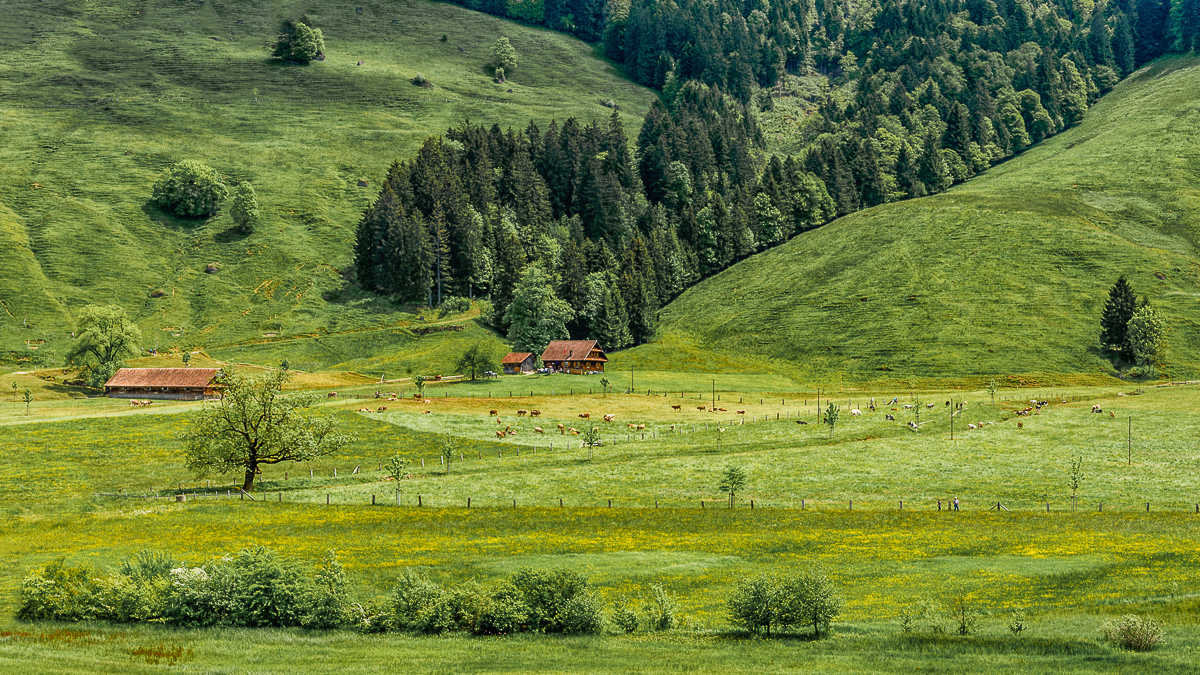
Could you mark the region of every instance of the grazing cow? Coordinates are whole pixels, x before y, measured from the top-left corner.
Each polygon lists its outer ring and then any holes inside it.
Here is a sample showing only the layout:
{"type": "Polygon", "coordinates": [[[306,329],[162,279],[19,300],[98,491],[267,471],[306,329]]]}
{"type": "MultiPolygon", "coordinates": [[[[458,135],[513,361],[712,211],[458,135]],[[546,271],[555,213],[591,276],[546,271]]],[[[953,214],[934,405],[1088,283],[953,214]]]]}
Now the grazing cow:
{"type": "Polygon", "coordinates": [[[492,409],[494,410],[490,410],[489,413],[490,416],[494,416],[498,415],[498,410],[492,409]]]}
{"type": "Polygon", "coordinates": [[[149,406],[154,402],[151,400],[142,400],[142,405],[145,406],[149,406]]]}
{"type": "Polygon", "coordinates": [[[565,428],[564,424],[560,423],[556,425],[558,426],[557,427],[560,432],[560,434],[565,434],[565,428]]]}
{"type": "Polygon", "coordinates": [[[1017,428],[1019,429],[1023,428],[1023,422],[1019,421],[1017,423],[1017,428]]]}
{"type": "Polygon", "coordinates": [[[670,430],[672,433],[675,432],[676,428],[676,426],[677,425],[674,424],[670,425],[670,430]]]}
{"type": "Polygon", "coordinates": [[[579,435],[579,431],[578,430],[574,428],[570,428],[569,430],[572,435],[579,435]]]}
{"type": "Polygon", "coordinates": [[[853,416],[861,416],[863,412],[859,409],[852,409],[849,413],[853,416]]]}
{"type": "Polygon", "coordinates": [[[671,405],[671,408],[676,411],[680,411],[682,406],[680,405],[671,405]]]}
{"type": "Polygon", "coordinates": [[[433,402],[429,399],[423,399],[423,403],[426,404],[430,404],[433,402]]]}
{"type": "Polygon", "coordinates": [[[541,411],[539,410],[530,410],[528,414],[532,417],[537,417],[541,415],[541,411]]]}
{"type": "Polygon", "coordinates": [[[644,431],[646,429],[646,425],[644,424],[639,424],[636,426],[636,430],[640,431],[644,431]]]}
{"type": "Polygon", "coordinates": [[[607,423],[613,422],[615,419],[615,414],[607,414],[603,416],[604,421],[607,423]]]}
{"type": "Polygon", "coordinates": [[[503,423],[501,418],[497,416],[496,419],[496,424],[498,425],[503,423]]]}
{"type": "Polygon", "coordinates": [[[426,410],[421,413],[423,414],[430,414],[431,412],[430,410],[426,410]]]}
{"type": "Polygon", "coordinates": [[[362,408],[357,411],[357,412],[364,413],[368,413],[371,411],[370,410],[366,408],[362,408]]]}
{"type": "Polygon", "coordinates": [[[1115,411],[1109,411],[1110,418],[1115,418],[1115,411]]]}
{"type": "Polygon", "coordinates": [[[915,430],[919,429],[919,425],[912,421],[908,421],[908,425],[910,429],[915,430]]]}
{"type": "Polygon", "coordinates": [[[978,428],[976,424],[968,424],[968,428],[972,430],[974,430],[978,428]]]}
{"type": "Polygon", "coordinates": [[[337,392],[329,392],[326,397],[331,399],[337,397],[337,392]]]}
{"type": "Polygon", "coordinates": [[[499,438],[505,438],[506,434],[507,433],[503,430],[496,430],[496,436],[499,438]]]}
{"type": "Polygon", "coordinates": [[[528,411],[524,409],[518,409],[515,413],[519,416],[524,416],[526,415],[528,411]]]}
{"type": "Polygon", "coordinates": [[[895,419],[893,415],[889,414],[885,414],[885,419],[889,421],[895,421],[895,419]]]}
{"type": "Polygon", "coordinates": [[[951,405],[951,401],[947,400],[945,403],[945,406],[948,407],[951,405]]]}
{"type": "Polygon", "coordinates": [[[701,411],[707,411],[707,407],[702,405],[703,406],[697,406],[697,409],[701,411]]]}
{"type": "Polygon", "coordinates": [[[540,434],[544,434],[544,430],[540,427],[534,427],[534,432],[540,434]]]}
{"type": "Polygon", "coordinates": [[[387,411],[387,407],[385,406],[381,406],[375,411],[378,413],[382,413],[387,411]]]}
{"type": "Polygon", "coordinates": [[[722,433],[727,429],[723,428],[718,428],[718,432],[721,433],[722,433]]]}
{"type": "Polygon", "coordinates": [[[727,411],[724,407],[716,409],[722,412],[726,412],[727,411]]]}
{"type": "Polygon", "coordinates": [[[744,410],[738,410],[737,409],[736,414],[745,416],[746,411],[744,410]]]}
{"type": "Polygon", "coordinates": [[[807,425],[808,423],[807,421],[803,420],[797,420],[796,423],[800,425],[807,425]]]}
{"type": "Polygon", "coordinates": [[[138,400],[131,399],[129,402],[130,406],[140,406],[140,401],[138,400]]]}
{"type": "Polygon", "coordinates": [[[935,404],[933,403],[929,403],[925,405],[927,409],[931,409],[935,407],[935,404]]]}
{"type": "Polygon", "coordinates": [[[1091,411],[1094,413],[1098,413],[1102,412],[1101,405],[1099,404],[1095,404],[1091,407],[1091,411]]]}
{"type": "Polygon", "coordinates": [[[590,419],[590,413],[582,413],[578,415],[579,418],[584,419],[590,419]]]}
{"type": "Polygon", "coordinates": [[[516,430],[511,430],[507,432],[509,436],[515,436],[516,434],[516,430]]]}

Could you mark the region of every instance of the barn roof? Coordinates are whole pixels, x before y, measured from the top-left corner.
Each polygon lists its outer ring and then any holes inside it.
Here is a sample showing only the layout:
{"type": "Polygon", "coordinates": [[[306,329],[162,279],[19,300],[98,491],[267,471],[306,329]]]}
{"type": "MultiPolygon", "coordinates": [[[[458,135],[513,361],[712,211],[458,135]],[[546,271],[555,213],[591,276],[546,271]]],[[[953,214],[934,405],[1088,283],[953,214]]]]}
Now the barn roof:
{"type": "MultiPolygon", "coordinates": [[[[592,349],[600,349],[596,340],[574,340],[572,341],[551,341],[542,355],[543,361],[557,362],[572,359],[580,360],[587,359],[592,349]]],[[[603,355],[597,360],[608,361],[603,355]]]]}
{"type": "Polygon", "coordinates": [[[520,365],[533,354],[531,353],[517,353],[513,352],[506,355],[501,361],[502,364],[509,364],[520,365]]]}
{"type": "Polygon", "coordinates": [[[121,368],[104,386],[109,387],[179,387],[183,388],[206,387],[219,373],[221,369],[213,368],[121,368]]]}

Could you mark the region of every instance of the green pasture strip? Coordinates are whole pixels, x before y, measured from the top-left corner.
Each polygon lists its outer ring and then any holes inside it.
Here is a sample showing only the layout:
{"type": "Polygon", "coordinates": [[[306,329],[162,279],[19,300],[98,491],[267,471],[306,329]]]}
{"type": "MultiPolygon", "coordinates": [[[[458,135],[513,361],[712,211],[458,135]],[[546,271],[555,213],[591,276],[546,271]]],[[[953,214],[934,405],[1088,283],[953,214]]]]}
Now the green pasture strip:
{"type": "Polygon", "coordinates": [[[40,673],[76,673],[87,672],[160,673],[167,669],[270,673],[326,673],[334,662],[339,673],[377,673],[383,663],[401,666],[408,672],[459,672],[525,674],[590,672],[635,673],[719,672],[726,673],[880,673],[906,675],[913,672],[946,674],[977,673],[981,675],[1050,672],[1070,675],[1088,673],[1165,674],[1194,672],[1191,653],[1198,646],[1194,630],[1171,633],[1172,645],[1149,654],[1126,653],[1098,643],[1094,637],[1096,617],[1057,616],[1037,634],[1013,638],[997,625],[981,638],[899,636],[895,625],[838,626],[834,639],[814,641],[792,637],[769,640],[750,639],[740,636],[689,632],[618,637],[524,635],[492,638],[449,637],[363,636],[343,631],[327,632],[275,629],[201,629],[184,631],[150,626],[124,627],[61,625],[40,626],[0,641],[0,671],[24,673],[35,664],[40,673]],[[158,655],[181,652],[178,662],[158,655]]]}

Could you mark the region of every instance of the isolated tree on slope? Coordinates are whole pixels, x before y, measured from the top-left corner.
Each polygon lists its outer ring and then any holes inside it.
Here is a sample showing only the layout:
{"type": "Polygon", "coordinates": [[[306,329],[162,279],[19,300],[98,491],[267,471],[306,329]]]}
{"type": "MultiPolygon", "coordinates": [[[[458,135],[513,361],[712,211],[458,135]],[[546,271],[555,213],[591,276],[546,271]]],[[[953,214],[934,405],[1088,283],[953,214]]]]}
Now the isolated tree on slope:
{"type": "Polygon", "coordinates": [[[313,394],[282,395],[281,390],[291,373],[280,368],[257,378],[238,372],[224,372],[214,384],[223,391],[220,399],[188,415],[188,427],[179,435],[185,446],[186,466],[202,475],[215,471],[223,474],[232,470],[244,470],[243,490],[249,492],[262,466],[287,461],[306,461],[337,452],[355,437],[339,431],[338,421],[331,416],[314,414],[310,409],[317,399],[313,394]]]}
{"type": "Polygon", "coordinates": [[[68,363],[78,366],[87,366],[90,371],[88,382],[89,386],[100,387],[123,365],[123,358],[139,354],[142,336],[139,328],[128,319],[123,308],[116,305],[103,306],[89,305],[79,312],[78,319],[78,335],[75,343],[67,355],[68,363]]]}
{"type": "Polygon", "coordinates": [[[235,189],[231,201],[230,214],[240,231],[247,234],[252,232],[260,216],[259,206],[255,190],[250,182],[241,182],[235,189]]]}
{"type": "Polygon", "coordinates": [[[227,196],[227,189],[216,171],[201,162],[193,160],[183,160],[170,167],[153,186],[152,203],[177,215],[189,217],[211,216],[216,212],[219,205],[227,196]]]}
{"type": "Polygon", "coordinates": [[[321,30],[310,25],[304,17],[298,22],[289,24],[292,30],[279,35],[272,55],[286,60],[306,64],[323,55],[325,47],[321,30]]]}
{"type": "Polygon", "coordinates": [[[476,380],[478,375],[489,370],[496,371],[498,367],[494,352],[486,343],[478,342],[469,347],[457,360],[455,368],[458,373],[469,373],[471,380],[476,380]]]}
{"type": "Polygon", "coordinates": [[[507,37],[501,37],[494,44],[492,48],[490,65],[496,69],[503,69],[504,73],[509,73],[517,67],[517,54],[507,37]]]}
{"type": "Polygon", "coordinates": [[[1126,339],[1131,357],[1140,365],[1150,365],[1159,354],[1165,327],[1163,320],[1159,315],[1147,302],[1135,311],[1127,326],[1126,339]]]}
{"type": "Polygon", "coordinates": [[[1133,289],[1122,274],[1110,290],[1109,298],[1105,304],[1101,319],[1101,327],[1100,342],[1106,347],[1127,358],[1132,357],[1127,338],[1127,327],[1137,308],[1136,298],[1133,289]]]}

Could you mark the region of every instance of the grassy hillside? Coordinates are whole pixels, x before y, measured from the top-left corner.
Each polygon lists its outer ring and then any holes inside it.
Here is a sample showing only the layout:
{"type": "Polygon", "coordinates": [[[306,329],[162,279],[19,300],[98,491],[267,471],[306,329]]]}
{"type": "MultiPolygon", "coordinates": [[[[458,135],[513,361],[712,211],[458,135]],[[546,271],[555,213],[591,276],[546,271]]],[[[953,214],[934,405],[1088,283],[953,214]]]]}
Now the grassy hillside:
{"type": "Polygon", "coordinates": [[[1129,78],[1095,106],[1081,125],[942,195],[883,206],[846,217],[742,263],[690,289],[661,313],[659,350],[691,339],[729,354],[755,354],[794,364],[804,377],[831,382],[839,378],[961,378],[1010,374],[1044,379],[1045,374],[1102,374],[1112,369],[1098,350],[1099,316],[1110,285],[1123,273],[1139,294],[1148,295],[1170,324],[1165,372],[1176,377],[1200,373],[1200,156],[1199,59],[1176,58],[1160,61],[1129,78]]]}
{"type": "Polygon", "coordinates": [[[393,159],[410,155],[423,140],[465,120],[517,126],[575,116],[587,121],[609,116],[600,98],[620,103],[628,134],[635,138],[653,93],[623,79],[586,44],[553,32],[527,28],[445,4],[416,0],[369,0],[339,7],[296,2],[190,2],[1,0],[0,16],[0,108],[4,115],[0,147],[0,350],[51,359],[65,351],[74,312],[87,303],[120,303],[141,325],[148,346],[240,344],[272,332],[281,337],[354,331],[412,320],[388,303],[350,290],[339,272],[349,265],[353,227],[393,159]],[[153,182],[166,167],[182,158],[203,160],[233,181],[252,180],[259,195],[264,220],[250,236],[237,235],[227,212],[206,221],[177,219],[147,204],[153,182]],[[303,68],[267,60],[282,20],[306,12],[324,32],[328,59],[303,68]],[[484,66],[493,41],[508,35],[521,59],[506,85],[494,84],[484,66]],[[419,71],[435,86],[427,90],[408,82],[419,71]],[[208,263],[220,263],[219,273],[205,274],[208,263]]]}

